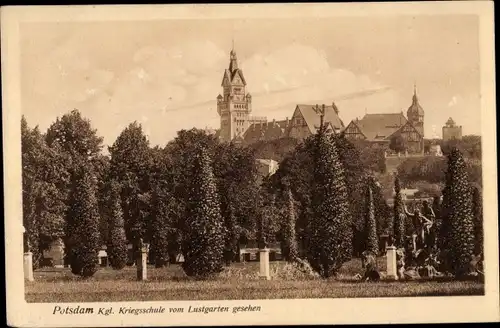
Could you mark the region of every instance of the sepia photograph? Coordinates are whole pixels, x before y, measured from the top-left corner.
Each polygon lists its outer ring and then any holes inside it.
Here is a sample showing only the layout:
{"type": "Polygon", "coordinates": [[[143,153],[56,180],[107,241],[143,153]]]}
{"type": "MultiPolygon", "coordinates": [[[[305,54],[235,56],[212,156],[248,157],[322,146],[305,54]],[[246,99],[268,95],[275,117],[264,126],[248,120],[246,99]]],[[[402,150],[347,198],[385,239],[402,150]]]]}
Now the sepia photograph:
{"type": "MultiPolygon", "coordinates": [[[[5,190],[19,179],[12,191],[11,214],[5,233],[15,235],[6,255],[15,257],[20,269],[13,274],[23,284],[15,293],[27,306],[48,305],[45,316],[65,318],[68,325],[105,325],[82,318],[175,315],[189,325],[180,315],[246,314],[245,324],[264,310],[259,300],[312,300],[333,299],[350,301],[398,299],[445,300],[498,296],[498,260],[495,121],[494,79],[485,79],[485,68],[494,75],[493,54],[484,52],[493,48],[492,34],[485,32],[484,17],[473,11],[446,12],[436,5],[436,15],[420,12],[383,13],[398,4],[380,3],[365,14],[335,14],[335,4],[174,5],[137,7],[135,18],[128,17],[133,8],[83,9],[66,8],[77,19],[64,19],[64,8],[25,8],[40,14],[41,18],[16,18],[15,34],[2,36],[2,51],[10,52],[14,68],[2,71],[3,92],[13,105],[4,107],[4,150],[16,149],[5,170],[5,190]],[[140,17],[141,8],[156,16],[150,19],[140,17]],[[17,139],[5,137],[13,130],[17,139]]],[[[493,26],[493,6],[481,1],[488,25],[493,26]]],[[[10,19],[2,7],[2,34],[10,19]]]]}

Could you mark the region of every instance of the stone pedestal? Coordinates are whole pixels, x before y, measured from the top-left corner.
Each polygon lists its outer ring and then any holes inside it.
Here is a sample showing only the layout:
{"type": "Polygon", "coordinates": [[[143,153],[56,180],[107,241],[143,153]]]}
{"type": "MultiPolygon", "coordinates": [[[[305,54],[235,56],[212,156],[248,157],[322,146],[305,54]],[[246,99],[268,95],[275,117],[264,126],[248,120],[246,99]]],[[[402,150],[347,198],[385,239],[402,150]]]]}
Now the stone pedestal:
{"type": "Polygon", "coordinates": [[[139,281],[143,281],[147,280],[147,250],[148,249],[144,248],[137,252],[136,257],[137,276],[137,280],[139,281]]]}
{"type": "Polygon", "coordinates": [[[269,254],[269,249],[265,248],[266,249],[260,249],[259,252],[259,256],[260,268],[259,277],[264,280],[270,280],[270,275],[269,254]]]}
{"type": "Polygon", "coordinates": [[[33,268],[32,252],[27,252],[25,253],[24,254],[24,278],[29,281],[34,281],[33,268]]]}
{"type": "Polygon", "coordinates": [[[65,253],[63,240],[59,239],[53,243],[50,250],[51,255],[54,266],[54,267],[59,268],[63,268],[64,266],[64,255],[65,253]]]}
{"type": "Polygon", "coordinates": [[[394,246],[388,246],[387,249],[387,257],[386,255],[387,261],[387,279],[390,280],[396,280],[398,279],[397,272],[397,262],[396,247],[394,246]]]}

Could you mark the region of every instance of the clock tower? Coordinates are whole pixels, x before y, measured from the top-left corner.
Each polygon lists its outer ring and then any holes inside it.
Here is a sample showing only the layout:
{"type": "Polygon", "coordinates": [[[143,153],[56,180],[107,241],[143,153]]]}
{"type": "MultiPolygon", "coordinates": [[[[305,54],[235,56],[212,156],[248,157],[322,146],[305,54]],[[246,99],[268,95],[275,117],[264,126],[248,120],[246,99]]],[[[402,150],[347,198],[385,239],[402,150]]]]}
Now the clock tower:
{"type": "Polygon", "coordinates": [[[246,82],[242,70],[238,68],[238,63],[236,53],[233,48],[230,53],[230,60],[228,69],[225,69],[221,85],[223,89],[223,93],[218,95],[217,100],[217,110],[221,120],[220,125],[220,139],[223,141],[230,141],[238,136],[242,136],[249,126],[251,121],[250,117],[252,100],[250,94],[246,92],[246,82]]]}

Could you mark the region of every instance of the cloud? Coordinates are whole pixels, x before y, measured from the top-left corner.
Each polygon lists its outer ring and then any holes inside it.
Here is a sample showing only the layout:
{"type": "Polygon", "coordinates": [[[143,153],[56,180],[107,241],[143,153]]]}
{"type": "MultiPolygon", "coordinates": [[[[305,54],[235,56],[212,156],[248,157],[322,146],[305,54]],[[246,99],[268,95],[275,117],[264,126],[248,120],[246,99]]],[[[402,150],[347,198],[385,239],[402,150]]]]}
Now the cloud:
{"type": "MultiPolygon", "coordinates": [[[[228,67],[229,53],[208,40],[194,40],[166,47],[154,46],[145,46],[131,54],[128,66],[122,72],[113,72],[96,67],[91,54],[83,55],[75,51],[75,40],[70,40],[55,50],[37,75],[36,85],[39,95],[45,95],[45,101],[52,106],[58,105],[67,110],[77,106],[90,119],[108,144],[112,144],[123,127],[135,120],[140,121],[153,144],[164,144],[176,135],[177,130],[194,127],[203,128],[207,126],[218,128],[219,118],[216,109],[216,96],[222,92],[220,84],[224,70],[228,67]],[[42,77],[46,77],[50,83],[43,83],[42,77]]],[[[297,103],[324,102],[339,101],[342,117],[346,123],[365,111],[367,98],[370,102],[370,112],[394,103],[394,93],[389,87],[373,81],[369,76],[359,76],[345,69],[331,67],[324,52],[308,46],[295,43],[266,54],[257,53],[239,62],[248,85],[247,89],[253,96],[253,115],[268,116],[269,120],[291,116],[297,103]]]]}
{"type": "Polygon", "coordinates": [[[458,100],[457,97],[458,96],[453,96],[449,102],[448,105],[448,107],[455,107],[453,106],[457,105],[458,100]]]}

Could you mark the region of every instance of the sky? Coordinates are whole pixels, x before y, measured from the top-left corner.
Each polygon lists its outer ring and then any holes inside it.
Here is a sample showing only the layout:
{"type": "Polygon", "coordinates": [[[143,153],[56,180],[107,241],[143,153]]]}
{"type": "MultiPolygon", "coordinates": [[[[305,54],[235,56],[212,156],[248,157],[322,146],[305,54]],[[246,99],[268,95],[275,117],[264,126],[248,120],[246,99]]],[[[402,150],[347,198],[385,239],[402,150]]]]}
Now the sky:
{"type": "Polygon", "coordinates": [[[193,128],[219,128],[219,119],[216,109],[216,97],[220,92],[223,73],[229,64],[229,54],[233,44],[247,83],[247,91],[253,95],[253,115],[279,120],[292,116],[296,104],[330,104],[334,100],[345,124],[367,113],[394,113],[406,110],[410,107],[415,83],[420,103],[425,112],[424,133],[426,138],[441,137],[441,128],[450,116],[463,128],[463,134],[480,134],[480,91],[478,17],[471,15],[431,15],[409,16],[383,16],[277,19],[190,19],[142,21],[62,22],[22,23],[21,28],[21,83],[22,111],[31,126],[39,125],[45,131],[55,119],[75,108],[91,121],[106,145],[111,145],[122,130],[133,121],[140,122],[152,145],[163,145],[175,137],[178,130],[193,128]]]}

